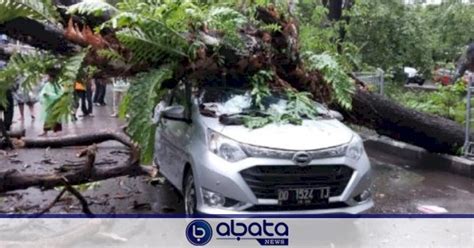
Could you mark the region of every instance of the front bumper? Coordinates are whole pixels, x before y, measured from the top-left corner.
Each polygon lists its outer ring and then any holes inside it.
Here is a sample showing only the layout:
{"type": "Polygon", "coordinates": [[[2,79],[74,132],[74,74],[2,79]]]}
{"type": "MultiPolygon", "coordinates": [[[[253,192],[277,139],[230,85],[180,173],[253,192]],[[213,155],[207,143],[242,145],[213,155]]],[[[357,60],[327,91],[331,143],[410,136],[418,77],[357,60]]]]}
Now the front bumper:
{"type": "Polygon", "coordinates": [[[373,206],[373,202],[370,198],[361,202],[357,202],[354,198],[370,188],[372,179],[371,174],[370,163],[365,152],[356,162],[346,157],[329,158],[313,160],[308,166],[329,165],[344,165],[351,168],[353,172],[351,177],[343,191],[338,195],[330,196],[329,203],[335,203],[335,207],[327,208],[288,210],[281,209],[266,211],[267,206],[277,207],[278,203],[277,199],[258,199],[254,193],[242,176],[241,172],[249,168],[256,166],[296,166],[292,160],[260,158],[249,158],[234,163],[228,162],[208,151],[201,151],[198,161],[193,159],[197,198],[197,211],[204,214],[215,215],[254,214],[333,214],[341,213],[354,214],[365,212],[373,206]],[[212,207],[204,203],[202,195],[202,188],[218,193],[226,197],[240,202],[239,207],[212,207]],[[261,209],[254,212],[255,207],[264,207],[261,209]],[[336,203],[344,203],[339,205],[336,203]]]}
{"type": "Polygon", "coordinates": [[[322,209],[310,210],[303,210],[281,211],[262,211],[254,212],[237,210],[223,209],[211,207],[207,206],[203,204],[197,208],[200,214],[211,215],[283,215],[300,214],[304,215],[325,214],[359,214],[365,212],[374,206],[372,199],[357,205],[341,208],[322,209]]]}

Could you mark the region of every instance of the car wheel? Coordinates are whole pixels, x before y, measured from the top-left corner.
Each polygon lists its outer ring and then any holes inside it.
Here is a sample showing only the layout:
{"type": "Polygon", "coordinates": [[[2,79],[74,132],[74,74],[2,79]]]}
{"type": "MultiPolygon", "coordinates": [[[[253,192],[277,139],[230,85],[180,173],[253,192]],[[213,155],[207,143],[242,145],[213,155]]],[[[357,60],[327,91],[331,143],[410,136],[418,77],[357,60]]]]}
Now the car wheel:
{"type": "Polygon", "coordinates": [[[425,85],[424,84],[424,82],[425,81],[422,80],[418,81],[418,85],[421,86],[425,85]]]}
{"type": "Polygon", "coordinates": [[[193,174],[191,170],[192,169],[190,169],[186,176],[185,180],[184,189],[184,197],[185,213],[191,215],[196,213],[196,208],[197,202],[196,197],[196,193],[193,174]]]}

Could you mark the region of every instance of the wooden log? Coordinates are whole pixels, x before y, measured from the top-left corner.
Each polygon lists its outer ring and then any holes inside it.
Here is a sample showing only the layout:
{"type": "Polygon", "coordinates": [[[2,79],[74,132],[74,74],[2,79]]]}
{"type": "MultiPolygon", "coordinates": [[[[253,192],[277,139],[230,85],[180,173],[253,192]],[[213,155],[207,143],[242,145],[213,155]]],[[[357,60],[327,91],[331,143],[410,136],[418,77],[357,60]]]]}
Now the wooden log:
{"type": "Polygon", "coordinates": [[[95,168],[93,173],[88,177],[84,174],[82,170],[74,170],[58,173],[47,173],[43,174],[33,173],[22,173],[17,170],[0,171],[0,193],[16,190],[26,189],[30,187],[38,187],[42,189],[49,189],[63,185],[63,178],[66,178],[70,185],[77,185],[90,182],[99,181],[122,176],[138,176],[142,175],[151,176],[155,176],[157,172],[156,168],[149,166],[141,166],[137,163],[126,162],[120,165],[114,166],[102,166],[95,168]]]}
{"type": "Polygon", "coordinates": [[[59,137],[32,138],[25,138],[20,142],[19,146],[25,148],[58,148],[70,146],[86,146],[112,140],[117,141],[129,148],[133,147],[134,145],[130,138],[124,133],[119,131],[109,130],[104,130],[85,134],[77,135],[71,135],[59,137]]]}

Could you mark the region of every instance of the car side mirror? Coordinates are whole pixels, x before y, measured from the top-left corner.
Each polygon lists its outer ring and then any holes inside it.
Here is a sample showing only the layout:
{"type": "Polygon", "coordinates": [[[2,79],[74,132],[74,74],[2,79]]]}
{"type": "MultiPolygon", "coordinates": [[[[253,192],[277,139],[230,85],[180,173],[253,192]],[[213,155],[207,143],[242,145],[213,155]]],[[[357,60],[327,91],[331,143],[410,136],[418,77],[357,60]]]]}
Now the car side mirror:
{"type": "Polygon", "coordinates": [[[329,116],[332,118],[336,119],[340,121],[343,121],[344,119],[343,115],[339,112],[334,110],[329,110],[329,116]]]}
{"type": "Polygon", "coordinates": [[[169,106],[164,108],[161,112],[162,117],[165,118],[175,120],[185,120],[185,110],[184,106],[179,105],[175,105],[173,106],[169,106]]]}
{"type": "Polygon", "coordinates": [[[153,114],[151,117],[153,123],[158,124],[160,121],[162,117],[162,113],[163,111],[166,107],[166,103],[164,101],[160,101],[155,107],[153,114]]]}

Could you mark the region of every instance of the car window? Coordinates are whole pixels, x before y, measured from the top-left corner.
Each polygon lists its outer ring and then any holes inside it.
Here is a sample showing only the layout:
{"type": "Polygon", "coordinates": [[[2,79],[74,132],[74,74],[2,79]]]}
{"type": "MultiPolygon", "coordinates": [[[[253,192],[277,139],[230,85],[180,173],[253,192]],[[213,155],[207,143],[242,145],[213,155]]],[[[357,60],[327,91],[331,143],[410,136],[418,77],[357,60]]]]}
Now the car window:
{"type": "MultiPolygon", "coordinates": [[[[199,102],[205,109],[213,111],[218,116],[225,114],[227,115],[248,113],[254,111],[260,111],[259,107],[253,106],[251,105],[252,99],[250,91],[238,89],[228,88],[224,89],[218,88],[209,89],[204,90],[199,99],[199,102]]],[[[262,97],[261,102],[262,105],[271,112],[283,114],[287,112],[288,102],[286,95],[276,92],[272,92],[270,95],[262,97]]],[[[318,114],[325,115],[328,111],[324,106],[317,102],[313,102],[318,114]]]]}

